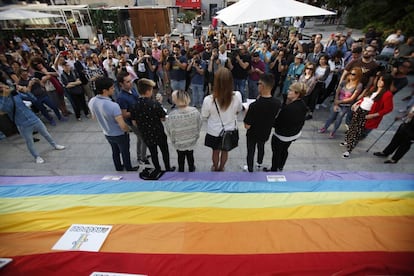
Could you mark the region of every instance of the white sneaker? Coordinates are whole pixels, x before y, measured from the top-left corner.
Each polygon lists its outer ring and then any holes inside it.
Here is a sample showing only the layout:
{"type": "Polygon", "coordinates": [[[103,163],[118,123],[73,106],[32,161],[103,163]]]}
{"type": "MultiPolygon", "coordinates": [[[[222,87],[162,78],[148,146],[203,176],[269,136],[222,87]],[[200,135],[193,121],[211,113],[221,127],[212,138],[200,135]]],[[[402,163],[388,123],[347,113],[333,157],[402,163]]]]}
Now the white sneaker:
{"type": "Polygon", "coordinates": [[[248,165],[243,165],[242,167],[243,171],[247,172],[248,170],[248,165]]]}
{"type": "Polygon", "coordinates": [[[347,142],[341,142],[339,145],[344,147],[348,145],[347,142]]]}
{"type": "Polygon", "coordinates": [[[36,157],[35,161],[37,164],[41,164],[45,162],[44,159],[39,156],[37,157],[36,157]]]}
{"type": "Polygon", "coordinates": [[[61,145],[55,145],[55,149],[57,150],[61,150],[65,149],[65,146],[61,145]]]}
{"type": "Polygon", "coordinates": [[[345,158],[349,158],[350,157],[350,153],[351,152],[347,151],[343,153],[342,157],[345,158]]]}

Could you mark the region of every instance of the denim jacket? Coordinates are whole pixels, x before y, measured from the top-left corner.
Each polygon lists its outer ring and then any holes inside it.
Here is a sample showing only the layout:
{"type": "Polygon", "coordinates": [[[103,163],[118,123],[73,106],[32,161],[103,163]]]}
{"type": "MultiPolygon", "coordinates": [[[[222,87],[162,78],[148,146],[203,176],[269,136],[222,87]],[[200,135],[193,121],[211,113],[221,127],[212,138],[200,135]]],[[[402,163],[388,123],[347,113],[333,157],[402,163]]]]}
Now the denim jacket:
{"type": "Polygon", "coordinates": [[[10,95],[6,97],[0,95],[0,110],[1,110],[7,113],[9,117],[17,126],[22,127],[26,127],[34,124],[39,122],[40,120],[25,104],[20,93],[14,96],[10,95]],[[15,108],[15,113],[14,111],[15,108]]]}

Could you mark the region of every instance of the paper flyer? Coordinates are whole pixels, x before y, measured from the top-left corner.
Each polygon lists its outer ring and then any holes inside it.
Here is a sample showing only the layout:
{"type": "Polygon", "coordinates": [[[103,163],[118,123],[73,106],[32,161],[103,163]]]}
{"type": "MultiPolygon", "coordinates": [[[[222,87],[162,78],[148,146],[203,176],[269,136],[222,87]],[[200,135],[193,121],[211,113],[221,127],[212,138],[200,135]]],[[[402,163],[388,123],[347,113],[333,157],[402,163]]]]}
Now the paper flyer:
{"type": "Polygon", "coordinates": [[[70,227],[52,248],[54,250],[84,251],[98,252],[108,235],[113,226],[109,225],[96,225],[78,224],[74,224],[70,226],[70,227]]]}
{"type": "Polygon", "coordinates": [[[140,274],[131,274],[121,273],[105,272],[93,272],[93,273],[89,275],[92,276],[146,276],[148,275],[140,274]]]}
{"type": "Polygon", "coordinates": [[[250,104],[256,101],[256,99],[247,99],[246,102],[242,103],[243,106],[246,111],[248,109],[250,104]]]}
{"type": "Polygon", "coordinates": [[[124,177],[120,176],[109,175],[102,177],[102,180],[113,180],[115,181],[120,180],[124,177]]]}
{"type": "Polygon", "coordinates": [[[287,181],[285,176],[283,175],[267,175],[267,181],[270,182],[285,182],[287,181]]]}
{"type": "Polygon", "coordinates": [[[1,268],[5,266],[13,260],[14,259],[8,258],[0,258],[0,268],[1,268]]]}

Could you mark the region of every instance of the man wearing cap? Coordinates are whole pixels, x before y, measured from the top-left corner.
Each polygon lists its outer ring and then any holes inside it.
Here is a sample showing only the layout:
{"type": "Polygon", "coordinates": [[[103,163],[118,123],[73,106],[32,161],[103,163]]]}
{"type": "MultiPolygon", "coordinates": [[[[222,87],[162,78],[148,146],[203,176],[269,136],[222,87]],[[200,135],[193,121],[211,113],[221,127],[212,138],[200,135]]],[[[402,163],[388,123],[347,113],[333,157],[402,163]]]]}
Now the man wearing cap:
{"type": "Polygon", "coordinates": [[[131,113],[131,118],[133,123],[139,130],[151,154],[151,160],[156,170],[160,171],[161,169],[158,158],[158,152],[157,148],[159,147],[161,151],[166,171],[174,171],[175,167],[170,167],[169,151],[167,139],[162,122],[165,120],[166,113],[159,102],[152,99],[153,89],[155,86],[155,82],[146,78],[142,78],[137,82],[138,91],[141,97],[138,100],[131,113]]]}
{"type": "Polygon", "coordinates": [[[114,95],[114,82],[111,78],[105,77],[97,79],[95,83],[97,95],[91,99],[88,105],[93,117],[97,119],[100,126],[109,144],[111,145],[113,162],[116,170],[121,171],[125,170],[130,171],[137,171],[139,167],[132,167],[130,157],[130,146],[129,127],[125,122],[123,118],[120,106],[116,103],[112,101],[110,97],[114,95]],[[122,157],[123,165],[121,162],[121,155],[122,157]]]}

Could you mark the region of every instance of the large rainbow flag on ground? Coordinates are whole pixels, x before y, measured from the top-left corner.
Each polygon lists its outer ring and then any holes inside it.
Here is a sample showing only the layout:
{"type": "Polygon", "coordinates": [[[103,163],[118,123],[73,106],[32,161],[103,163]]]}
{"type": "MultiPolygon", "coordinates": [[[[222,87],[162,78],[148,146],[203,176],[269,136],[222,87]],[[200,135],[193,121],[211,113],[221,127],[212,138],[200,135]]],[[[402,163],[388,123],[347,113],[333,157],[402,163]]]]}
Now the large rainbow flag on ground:
{"type": "Polygon", "coordinates": [[[158,181],[140,181],[136,174],[125,174],[120,181],[102,180],[102,176],[42,177],[0,177],[0,257],[13,258],[12,262],[0,270],[0,275],[89,275],[95,271],[153,275],[370,275],[414,275],[414,174],[318,171],[314,172],[283,172],[286,182],[268,182],[266,173],[167,173],[158,181]],[[63,251],[51,250],[54,244],[72,224],[93,224],[112,225],[112,229],[99,252],[63,251]]]}

